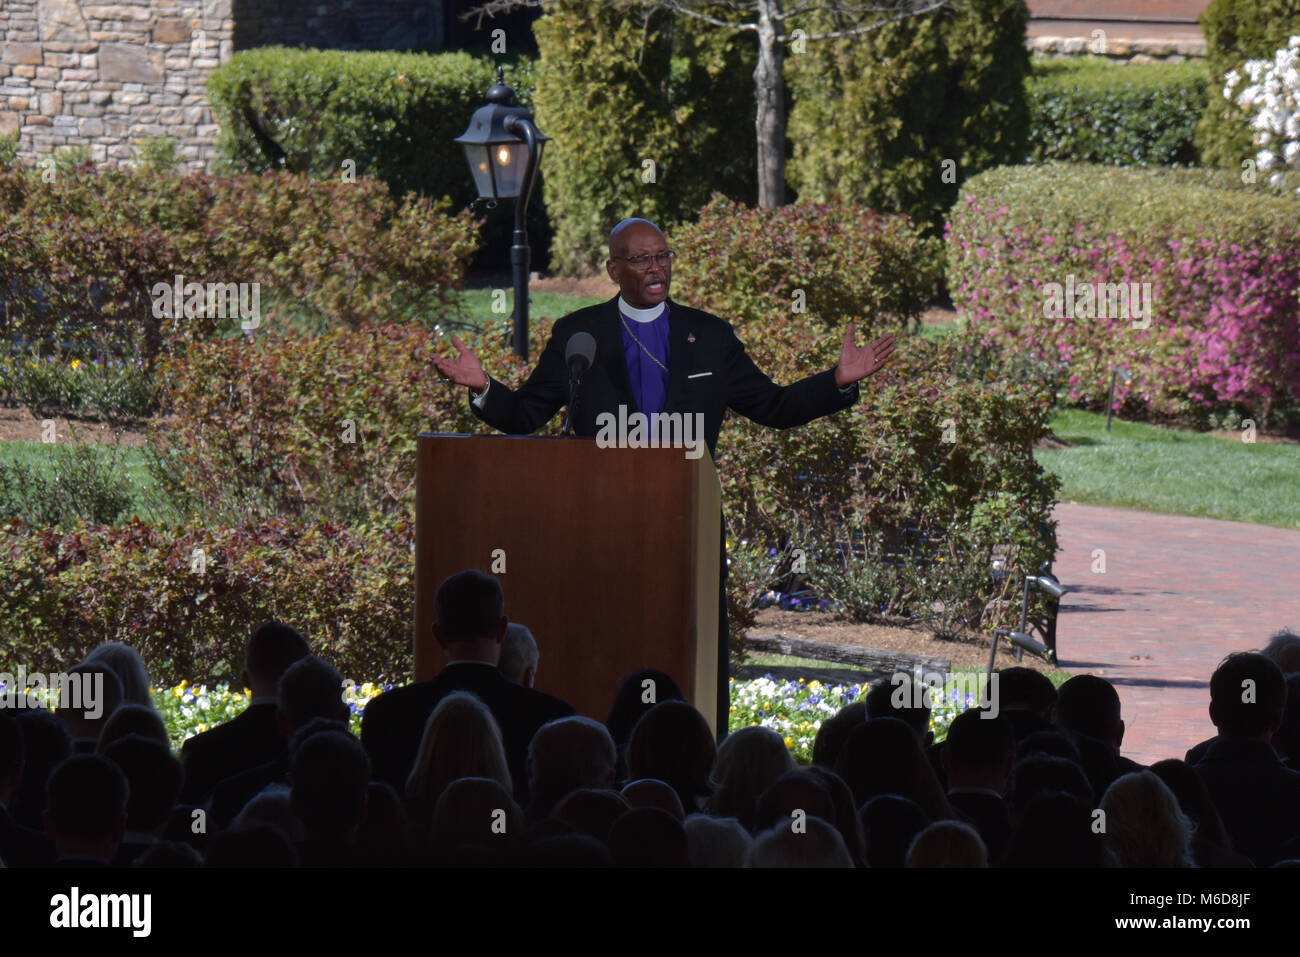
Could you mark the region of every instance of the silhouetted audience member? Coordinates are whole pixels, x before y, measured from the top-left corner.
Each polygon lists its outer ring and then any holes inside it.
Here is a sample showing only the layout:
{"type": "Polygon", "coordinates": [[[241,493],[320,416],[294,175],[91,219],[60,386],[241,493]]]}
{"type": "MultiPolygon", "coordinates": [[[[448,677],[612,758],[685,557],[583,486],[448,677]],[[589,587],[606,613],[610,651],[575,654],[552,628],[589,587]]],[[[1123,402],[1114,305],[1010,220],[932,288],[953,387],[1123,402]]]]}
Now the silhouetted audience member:
{"type": "Polygon", "coordinates": [[[872,686],[865,699],[868,721],[883,718],[892,718],[902,721],[913,731],[923,748],[933,743],[934,734],[930,728],[931,704],[931,688],[924,682],[915,680],[908,672],[896,672],[888,679],[882,679],[872,686]]]}
{"type": "Polygon", "coordinates": [[[107,720],[122,703],[122,685],[116,673],[104,661],[76,664],[63,676],[66,680],[55,712],[64,723],[71,739],[74,753],[89,754],[95,752],[100,734],[107,720]]]}
{"type": "Polygon", "coordinates": [[[129,784],[123,773],[109,759],[93,754],[78,754],[69,758],[55,768],[48,781],[45,820],[46,832],[56,848],[55,867],[107,867],[114,858],[126,828],[129,784]]]}
{"type": "Polygon", "coordinates": [[[1158,776],[1174,794],[1182,811],[1193,824],[1193,857],[1196,865],[1203,868],[1252,867],[1250,859],[1234,850],[1221,818],[1199,773],[1185,761],[1170,758],[1152,765],[1149,770],[1158,776]]]}
{"type": "Polygon", "coordinates": [[[713,735],[704,717],[686,701],[662,701],[644,714],[632,732],[627,751],[627,766],[629,779],[654,778],[666,782],[676,791],[687,815],[702,809],[710,793],[709,776],[713,767],[717,750],[713,735]]]}
{"type": "Polygon", "coordinates": [[[176,841],[161,841],[152,845],[135,859],[132,866],[136,868],[156,868],[169,869],[200,868],[203,863],[203,858],[194,848],[185,843],[176,841]]]}
{"type": "Polygon", "coordinates": [[[835,808],[829,792],[818,777],[803,770],[797,770],[784,775],[770,785],[759,797],[756,808],[754,834],[760,833],[810,817],[819,818],[834,826],[835,820],[835,808]]]}
{"type": "Polygon", "coordinates": [[[1270,637],[1265,646],[1260,653],[1277,665],[1284,675],[1300,672],[1300,636],[1288,629],[1283,629],[1270,637]]]}
{"type": "Polygon", "coordinates": [[[1285,676],[1287,703],[1284,707],[1282,723],[1275,737],[1274,744],[1284,763],[1291,770],[1300,771],[1300,672],[1293,672],[1285,676]]]}
{"type": "Polygon", "coordinates": [[[234,829],[246,828],[258,824],[268,824],[279,829],[291,843],[295,845],[304,838],[302,827],[292,809],[289,786],[282,784],[274,784],[268,786],[251,799],[238,814],[230,826],[234,829]]]}
{"type": "Polygon", "coordinates": [[[498,667],[504,677],[511,683],[531,688],[534,686],[540,655],[536,641],[530,630],[522,624],[509,622],[501,648],[498,667]]]}
{"type": "Polygon", "coordinates": [[[100,644],[87,655],[83,663],[88,664],[99,663],[111,669],[119,679],[122,691],[121,703],[134,704],[153,710],[154,706],[151,690],[152,685],[145,662],[137,650],[123,642],[111,641],[100,644]]]}
{"type": "Polygon", "coordinates": [[[406,782],[405,795],[408,813],[417,834],[427,834],[432,825],[433,810],[444,788],[461,777],[491,778],[513,793],[513,786],[499,729],[490,711],[476,696],[466,692],[453,692],[442,699],[429,717],[415,764],[406,782]]]}
{"type": "Polygon", "coordinates": [[[46,867],[54,860],[54,846],[43,833],[24,827],[16,822],[9,810],[24,774],[24,752],[22,731],[18,721],[10,712],[0,707],[0,858],[9,868],[46,867]]]}
{"type": "MultiPolygon", "coordinates": [[[[1284,708],[1283,725],[1275,744],[1285,763],[1291,770],[1300,770],[1300,763],[1297,759],[1296,737],[1300,735],[1300,681],[1293,676],[1300,672],[1300,637],[1285,629],[1272,636],[1264,649],[1259,652],[1277,665],[1287,679],[1288,692],[1287,697],[1288,706],[1284,708]]],[[[1188,750],[1185,757],[1187,763],[1194,765],[1202,760],[1209,745],[1215,740],[1216,736],[1199,743],[1188,750]]]]}
{"type": "Polygon", "coordinates": [[[1082,759],[1078,749],[1066,734],[1058,730],[1046,730],[1033,733],[1018,740],[1015,757],[1017,762],[1036,755],[1043,755],[1062,758],[1082,767],[1082,759]]]}
{"type": "Polygon", "coordinates": [[[1100,808],[1105,814],[1104,842],[1119,866],[1129,868],[1183,868],[1192,866],[1192,822],[1184,815],[1173,792],[1153,772],[1145,771],[1124,775],[1114,781],[1101,797],[1100,808]]]}
{"type": "Polygon", "coordinates": [[[366,850],[372,864],[376,866],[402,866],[411,862],[411,846],[409,821],[403,799],[391,786],[381,782],[370,781],[367,789],[365,814],[358,834],[357,845],[366,850]]]}
{"type": "Polygon", "coordinates": [[[874,798],[862,805],[859,810],[868,866],[872,868],[902,868],[905,864],[906,852],[915,836],[931,823],[930,816],[914,801],[891,793],[874,798]]]}
{"type": "Polygon", "coordinates": [[[631,808],[652,807],[665,811],[679,821],[684,821],[685,815],[680,799],[674,789],[665,782],[649,778],[628,782],[620,792],[631,808]]]}
{"type": "Polygon", "coordinates": [[[185,773],[182,801],[202,805],[218,783],[239,773],[274,760],[282,753],[285,741],[276,721],[278,684],[288,667],[311,653],[308,642],[296,629],[273,620],[258,627],[247,641],[240,684],[251,693],[249,704],[237,717],[186,740],[183,744],[181,758],[185,773]]]}
{"type": "Polygon", "coordinates": [[[180,791],[183,773],[179,762],[171,753],[168,747],[151,738],[135,734],[131,734],[112,743],[103,751],[103,755],[115,764],[126,777],[129,787],[126,828],[113,863],[117,866],[128,866],[150,846],[158,842],[169,820],[180,791]]]}
{"type": "Polygon", "coordinates": [[[1015,759],[1015,740],[1011,722],[1002,714],[973,708],[958,714],[950,724],[943,757],[949,781],[948,800],[960,818],[973,826],[980,837],[988,859],[996,863],[1005,852],[1011,838],[1011,822],[1005,797],[1015,759]]]}
{"type": "Polygon", "coordinates": [[[1228,656],[1215,671],[1210,681],[1210,716],[1219,733],[1195,768],[1201,774],[1236,849],[1251,859],[1257,866],[1264,867],[1278,860],[1282,846],[1300,836],[1300,773],[1285,766],[1271,744],[1281,726],[1288,688],[1276,664],[1259,653],[1241,653],[1228,656]]]}
{"type": "Polygon", "coordinates": [[[170,751],[170,738],[161,716],[151,707],[146,707],[133,703],[124,703],[116,709],[103,726],[97,745],[97,753],[104,753],[108,746],[130,735],[137,735],[155,741],[170,751]]]}
{"type": "Polygon", "coordinates": [[[872,718],[851,733],[840,754],[836,771],[849,787],[859,807],[878,795],[895,794],[917,802],[931,819],[950,818],[953,813],[914,729],[895,717],[872,718]]]}
{"type": "Polygon", "coordinates": [[[528,777],[525,766],[529,743],[542,724],[574,713],[571,706],[557,698],[507,681],[497,667],[508,622],[500,582],[494,577],[472,569],[456,573],[441,583],[435,596],[434,634],[448,662],[435,678],[382,693],[368,704],[363,714],[362,742],[371,758],[375,778],[402,790],[413,767],[428,718],[439,702],[453,691],[470,691],[481,699],[498,722],[517,801],[527,804],[528,777]]]}
{"type": "Polygon", "coordinates": [[[865,701],[856,701],[842,708],[830,718],[823,721],[814,739],[812,758],[812,764],[834,770],[839,752],[852,730],[867,720],[867,707],[865,701]]]}
{"type": "Polygon", "coordinates": [[[1051,729],[1058,697],[1057,689],[1046,675],[1032,669],[1018,666],[1001,670],[996,673],[997,682],[990,688],[990,695],[996,695],[997,710],[1008,718],[1018,742],[1035,733],[1051,729]]]}
{"type": "Polygon", "coordinates": [[[938,821],[924,828],[914,839],[908,849],[905,858],[905,868],[985,868],[989,866],[989,856],[984,842],[979,833],[971,825],[958,821],[938,821]]]}
{"type": "Polygon", "coordinates": [[[655,808],[633,808],[616,820],[611,829],[608,845],[616,867],[629,868],[683,868],[691,866],[685,831],[682,822],[666,812],[655,808]]]}
{"type": "Polygon", "coordinates": [[[789,822],[778,825],[756,836],[747,856],[745,866],[751,868],[853,868],[854,864],[840,834],[830,823],[815,817],[808,817],[801,822],[789,822]]]}
{"type": "Polygon", "coordinates": [[[529,745],[527,762],[531,800],[526,812],[528,822],[538,822],[548,816],[559,801],[575,790],[590,788],[614,788],[615,745],[605,726],[589,718],[575,716],[558,719],[541,726],[529,745]]]}
{"type": "Polygon", "coordinates": [[[1036,755],[1019,762],[1014,766],[1008,793],[1008,810],[1014,832],[1028,807],[1038,796],[1047,793],[1066,793],[1091,805],[1095,797],[1086,775],[1080,766],[1068,760],[1044,755],[1036,755]]]}
{"type": "Polygon", "coordinates": [[[554,818],[566,824],[576,832],[594,837],[603,843],[607,842],[613,823],[632,807],[621,793],[607,789],[581,788],[570,793],[556,805],[552,814],[554,818]]]}
{"type": "Polygon", "coordinates": [[[817,778],[831,797],[835,812],[833,823],[839,831],[856,866],[861,867],[866,866],[865,847],[859,818],[851,791],[846,783],[830,769],[816,765],[812,765],[802,769],[817,778]]]}
{"type": "Polygon", "coordinates": [[[1072,794],[1053,792],[1039,792],[1024,810],[1003,866],[1015,868],[1096,868],[1113,866],[1113,860],[1106,850],[1102,836],[1094,830],[1093,808],[1090,801],[1072,794]]]}
{"type": "Polygon", "coordinates": [[[639,669],[623,677],[615,690],[613,703],[605,724],[615,742],[617,757],[616,776],[619,781],[627,780],[626,751],[633,729],[644,714],[658,703],[671,700],[685,701],[685,696],[674,679],[665,672],[657,669],[639,669]]]}
{"type": "Polygon", "coordinates": [[[206,868],[286,868],[297,867],[300,863],[298,853],[280,828],[264,823],[253,823],[245,827],[228,829],[214,836],[208,848],[204,863],[206,868]]]}
{"type": "Polygon", "coordinates": [[[445,856],[468,845],[477,845],[488,851],[490,856],[501,857],[523,838],[525,825],[523,813],[514,800],[509,789],[496,779],[481,777],[466,777],[452,782],[444,789],[433,810],[431,832],[434,845],[443,860],[451,859],[445,856]]]}
{"type": "Polygon", "coordinates": [[[1056,721],[1061,728],[1067,731],[1080,753],[1082,766],[1096,795],[1100,795],[1120,775],[1142,770],[1141,766],[1120,754],[1125,728],[1121,715],[1120,698],[1111,683],[1095,675],[1076,675],[1060,686],[1056,708],[1056,721]]]}
{"type": "Polygon", "coordinates": [[[316,656],[308,655],[294,662],[284,673],[278,687],[276,721],[281,737],[281,747],[275,758],[236,774],[219,783],[213,790],[209,800],[210,817],[217,828],[223,828],[235,817],[247,802],[269,784],[287,783],[290,758],[290,742],[295,733],[317,719],[327,719],[346,728],[349,710],[343,699],[343,679],[334,667],[316,656]]]}
{"type": "Polygon", "coordinates": [[[702,813],[688,816],[683,825],[687,838],[688,850],[691,866],[699,868],[738,868],[743,867],[753,840],[748,830],[736,818],[717,818],[702,813]]]}
{"type": "Polygon", "coordinates": [[[755,829],[755,814],[758,797],[771,784],[796,768],[796,763],[780,735],[772,729],[756,725],[739,729],[727,736],[718,748],[716,759],[711,774],[711,795],[708,806],[709,813],[719,817],[735,817],[752,833],[755,829]]]}
{"type": "Polygon", "coordinates": [[[349,734],[336,731],[323,731],[306,738],[298,747],[291,761],[291,805],[302,826],[305,837],[296,847],[303,867],[358,866],[366,862],[363,849],[357,847],[356,840],[364,817],[370,772],[369,760],[360,742],[349,734]]]}
{"type": "Polygon", "coordinates": [[[547,869],[574,868],[606,869],[616,866],[608,845],[589,835],[569,833],[547,836],[529,843],[523,856],[524,867],[547,869]]]}
{"type": "Polygon", "coordinates": [[[54,768],[72,754],[72,741],[64,722],[49,710],[22,710],[16,717],[23,741],[24,769],[10,807],[15,822],[24,827],[44,833],[44,815],[48,779],[54,768]]]}

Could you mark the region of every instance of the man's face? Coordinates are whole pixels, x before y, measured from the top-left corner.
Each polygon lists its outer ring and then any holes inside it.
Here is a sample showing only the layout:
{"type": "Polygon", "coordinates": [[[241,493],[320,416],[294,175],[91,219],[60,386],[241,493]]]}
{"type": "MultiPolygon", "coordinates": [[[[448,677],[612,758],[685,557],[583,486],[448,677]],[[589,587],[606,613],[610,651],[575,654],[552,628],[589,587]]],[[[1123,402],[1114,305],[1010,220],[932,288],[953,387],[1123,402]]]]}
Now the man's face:
{"type": "Polygon", "coordinates": [[[640,268],[625,260],[644,255],[652,257],[668,252],[668,245],[661,231],[649,224],[634,224],[627,227],[616,236],[613,254],[620,258],[607,260],[607,271],[611,279],[618,284],[623,299],[630,305],[637,308],[650,308],[668,299],[671,276],[671,264],[658,262],[652,259],[640,268]]]}

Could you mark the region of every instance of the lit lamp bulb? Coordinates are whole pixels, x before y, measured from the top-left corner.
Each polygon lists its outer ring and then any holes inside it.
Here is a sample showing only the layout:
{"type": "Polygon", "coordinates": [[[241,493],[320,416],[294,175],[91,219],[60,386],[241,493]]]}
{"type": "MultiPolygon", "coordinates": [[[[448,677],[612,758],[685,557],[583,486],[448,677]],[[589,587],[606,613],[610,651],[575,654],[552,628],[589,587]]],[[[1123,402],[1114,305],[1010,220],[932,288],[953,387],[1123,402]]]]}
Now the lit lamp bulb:
{"type": "Polygon", "coordinates": [[[503,145],[499,146],[496,154],[499,165],[504,166],[509,166],[511,159],[511,151],[509,146],[503,145]]]}

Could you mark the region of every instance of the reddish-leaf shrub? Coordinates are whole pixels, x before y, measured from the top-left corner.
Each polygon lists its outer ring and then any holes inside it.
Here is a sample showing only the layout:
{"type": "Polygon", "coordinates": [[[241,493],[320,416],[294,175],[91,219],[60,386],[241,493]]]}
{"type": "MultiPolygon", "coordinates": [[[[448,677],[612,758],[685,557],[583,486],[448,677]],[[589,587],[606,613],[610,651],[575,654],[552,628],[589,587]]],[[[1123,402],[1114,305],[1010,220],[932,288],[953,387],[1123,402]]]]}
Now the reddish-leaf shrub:
{"type": "Polygon", "coordinates": [[[277,617],[304,631],[316,651],[346,674],[360,678],[405,678],[410,666],[410,624],[413,606],[412,528],[404,521],[345,526],[326,522],[302,525],[280,520],[233,528],[200,521],[172,529],[155,528],[137,521],[114,527],[81,524],[67,531],[28,528],[16,520],[0,525],[0,664],[26,664],[28,671],[63,671],[102,641],[120,640],[140,650],[157,685],[212,677],[237,678],[247,637],[264,620],[277,617]]]}
{"type": "Polygon", "coordinates": [[[280,324],[289,311],[328,324],[404,318],[430,307],[444,312],[476,247],[476,226],[468,211],[449,217],[442,206],[414,195],[397,204],[378,181],[318,182],[285,173],[222,179],[201,175],[182,177],[159,172],[97,171],[87,166],[60,173],[48,184],[35,171],[0,170],[0,291],[4,301],[0,332],[60,354],[72,347],[108,358],[153,361],[167,340],[193,341],[239,330],[239,317],[169,317],[172,304],[154,293],[158,283],[258,283],[263,311],[257,328],[280,324]]]}

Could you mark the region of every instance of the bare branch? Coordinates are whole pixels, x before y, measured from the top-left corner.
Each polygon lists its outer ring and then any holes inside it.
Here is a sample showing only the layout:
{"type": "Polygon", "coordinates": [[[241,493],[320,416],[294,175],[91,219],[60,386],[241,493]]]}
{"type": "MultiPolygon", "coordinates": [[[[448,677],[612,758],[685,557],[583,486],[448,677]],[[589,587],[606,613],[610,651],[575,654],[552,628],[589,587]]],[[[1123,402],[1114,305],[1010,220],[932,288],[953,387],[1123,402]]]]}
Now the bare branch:
{"type": "MultiPolygon", "coordinates": [[[[640,0],[645,5],[667,10],[708,23],[719,28],[736,32],[757,31],[757,23],[734,23],[714,17],[691,8],[688,2],[680,0],[640,0]]],[[[735,9],[741,9],[743,5],[737,5],[727,4],[735,9]]],[[[713,7],[718,4],[708,4],[713,7]]]]}
{"type": "Polygon", "coordinates": [[[480,29],[484,18],[494,19],[497,14],[507,14],[523,8],[538,7],[544,6],[545,0],[489,0],[484,3],[461,14],[458,18],[462,23],[476,17],[475,29],[480,29]]]}
{"type": "MultiPolygon", "coordinates": [[[[941,8],[948,5],[948,0],[936,0],[927,6],[902,12],[890,17],[884,18],[863,26],[814,34],[805,35],[802,39],[808,41],[815,41],[850,37],[867,33],[874,31],[887,24],[911,17],[925,14],[941,8]]],[[[793,39],[793,36],[783,35],[777,38],[777,42],[787,42],[793,39]]]]}

